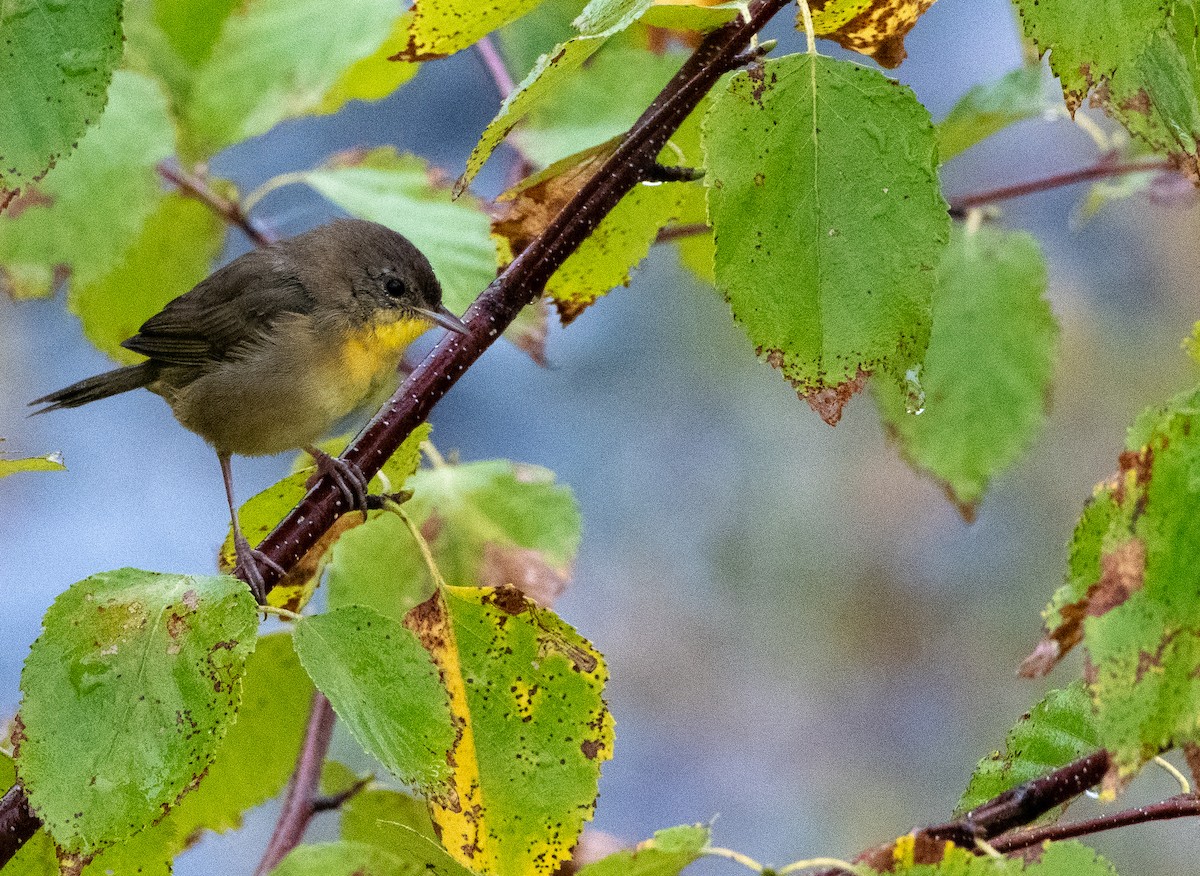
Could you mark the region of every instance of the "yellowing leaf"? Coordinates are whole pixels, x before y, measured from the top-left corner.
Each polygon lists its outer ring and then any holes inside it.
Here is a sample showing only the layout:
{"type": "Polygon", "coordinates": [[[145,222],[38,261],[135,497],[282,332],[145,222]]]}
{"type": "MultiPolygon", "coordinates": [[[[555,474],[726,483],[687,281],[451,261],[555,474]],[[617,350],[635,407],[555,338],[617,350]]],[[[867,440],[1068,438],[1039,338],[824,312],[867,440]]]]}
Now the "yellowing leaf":
{"type": "MultiPolygon", "coordinates": [[[[935,0],[809,0],[815,35],[832,40],[847,49],[871,56],[884,67],[895,68],[906,58],[904,38],[924,12],[930,8],[935,0]]],[[[803,17],[798,17],[797,27],[804,31],[803,17]]]]}
{"type": "Polygon", "coordinates": [[[612,755],[613,721],[601,696],[608,672],[600,654],[560,618],[525,598],[514,587],[468,588],[446,587],[410,612],[405,621],[432,655],[448,691],[458,737],[447,759],[453,768],[451,791],[430,800],[433,818],[444,846],[454,858],[475,872],[504,876],[533,876],[553,873],[567,860],[585,822],[592,817],[601,763],[612,755]]]}

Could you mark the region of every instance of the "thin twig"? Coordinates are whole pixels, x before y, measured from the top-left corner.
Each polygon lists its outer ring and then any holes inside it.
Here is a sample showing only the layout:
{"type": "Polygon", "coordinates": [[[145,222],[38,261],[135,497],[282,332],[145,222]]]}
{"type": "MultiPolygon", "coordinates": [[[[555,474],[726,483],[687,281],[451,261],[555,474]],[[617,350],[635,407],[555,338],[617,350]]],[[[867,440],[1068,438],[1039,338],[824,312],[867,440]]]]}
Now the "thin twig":
{"type": "Polygon", "coordinates": [[[1135,808],[1088,820],[1013,832],[992,841],[991,845],[1000,852],[1008,853],[1040,844],[1046,841],[1067,839],[1101,832],[1121,827],[1155,821],[1200,815],[1200,797],[1194,794],[1180,794],[1159,803],[1135,808]]]}
{"type": "Polygon", "coordinates": [[[475,48],[483,61],[498,91],[502,101],[507,99],[515,89],[515,83],[505,63],[490,36],[486,36],[475,43],[475,48]]]}
{"type": "Polygon", "coordinates": [[[176,186],[180,192],[201,202],[208,206],[229,224],[240,229],[258,246],[267,246],[276,242],[276,236],[250,217],[238,202],[225,197],[214,191],[201,176],[187,171],[174,162],[164,161],[157,165],[158,174],[176,186]]]}
{"type": "Polygon", "coordinates": [[[372,775],[357,780],[349,787],[335,794],[316,796],[311,803],[314,814],[340,809],[345,803],[358,794],[374,781],[374,776],[372,775]]]}
{"type": "MultiPolygon", "coordinates": [[[[485,36],[474,45],[494,83],[502,102],[506,101],[516,89],[515,83],[501,55],[490,36],[485,36]]],[[[507,185],[510,188],[530,175],[534,169],[534,164],[524,152],[510,140],[506,143],[516,157],[509,169],[507,185]]]]}
{"type": "Polygon", "coordinates": [[[963,218],[970,209],[1092,180],[1144,172],[1165,172],[1174,170],[1175,166],[1170,160],[1156,159],[1145,159],[1129,162],[1118,162],[1106,159],[1089,167],[1022,183],[1006,186],[951,200],[950,214],[956,218],[963,218]]]}
{"type": "Polygon", "coordinates": [[[659,244],[705,234],[711,231],[710,227],[703,223],[690,223],[664,227],[660,229],[655,239],[655,243],[659,244]]]}
{"type": "Polygon", "coordinates": [[[302,839],[309,822],[315,811],[322,768],[330,743],[335,720],[335,714],[327,698],[317,690],[314,695],[301,753],[291,780],[281,813],[262,859],[255,872],[255,876],[264,876],[272,871],[302,839]]]}

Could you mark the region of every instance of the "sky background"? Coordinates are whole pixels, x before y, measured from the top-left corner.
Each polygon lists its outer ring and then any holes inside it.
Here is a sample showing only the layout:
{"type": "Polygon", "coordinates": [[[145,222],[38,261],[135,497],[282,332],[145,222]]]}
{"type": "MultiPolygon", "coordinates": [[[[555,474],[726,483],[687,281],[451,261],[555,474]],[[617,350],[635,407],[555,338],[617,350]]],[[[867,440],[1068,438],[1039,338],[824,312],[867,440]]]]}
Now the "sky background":
{"type": "MultiPolygon", "coordinates": [[[[1077,187],[1006,204],[1004,223],[1036,234],[1050,262],[1050,298],[1063,332],[1048,423],[1030,452],[998,480],[969,527],[933,484],[910,471],[887,443],[869,397],[856,397],[835,430],[820,422],[774,370],[759,362],[719,294],[679,269],[673,250],[657,248],[628,287],[611,293],[565,330],[552,329],[547,369],[502,342],[487,353],[434,412],[434,441],[465,460],[501,457],[548,466],[575,491],[584,513],[584,539],[573,585],[557,609],[606,654],[612,674],[607,696],[617,721],[616,757],[605,767],[595,825],[631,842],[671,825],[716,819],[715,842],[774,864],[817,855],[848,856],[918,825],[947,819],[977,760],[999,746],[1012,723],[1050,688],[1079,676],[1079,658],[1069,659],[1041,684],[1018,679],[1014,668],[1039,638],[1041,609],[1063,576],[1066,540],[1093,485],[1114,470],[1126,428],[1138,411],[1196,382],[1195,368],[1178,348],[1197,317],[1200,211],[1133,200],[1082,224],[1072,217],[1085,190],[1077,187]]],[[[228,519],[215,455],[200,439],[178,427],[160,398],[136,392],[75,411],[27,420],[25,402],[111,365],[86,342],[60,296],[52,301],[0,302],[0,433],[17,456],[61,449],[70,471],[0,480],[0,717],[16,711],[20,665],[53,596],[88,574],[124,566],[209,574],[228,519]]],[[[276,173],[308,167],[342,148],[388,143],[424,155],[454,176],[497,105],[497,93],[471,51],[424,67],[415,80],[380,105],[354,105],[333,118],[290,122],[221,156],[213,167],[247,191],[276,173]]],[[[1012,9],[1005,0],[939,0],[908,38],[909,60],[896,72],[939,120],[971,85],[996,78],[1022,60],[1012,9]]],[[[949,197],[1086,165],[1096,158],[1091,138],[1062,118],[1019,124],[944,166],[943,179],[949,197]]],[[[1097,843],[1123,873],[1180,873],[1200,850],[1193,823],[1136,827],[1097,843]]],[[[276,811],[267,805],[236,835],[208,838],[178,862],[178,874],[250,871],[276,811]]],[[[285,235],[307,229],[335,213],[298,186],[274,193],[257,209],[262,220],[285,235]]],[[[234,459],[237,493],[245,499],[286,473],[291,458],[234,459]]],[[[1124,805],[1171,795],[1174,781],[1154,769],[1138,779],[1124,805]]],[[[479,180],[478,192],[496,194],[509,157],[498,153],[479,180]]],[[[776,55],[801,48],[785,12],[766,34],[782,39],[776,55]]],[[[730,862],[707,862],[696,873],[734,872],[730,862]]],[[[339,735],[334,753],[350,757],[351,742],[339,735]]],[[[332,825],[317,823],[312,836],[332,836],[332,825]]],[[[247,246],[234,232],[230,254],[247,246]]],[[[1076,816],[1098,807],[1082,800],[1076,816]]]]}

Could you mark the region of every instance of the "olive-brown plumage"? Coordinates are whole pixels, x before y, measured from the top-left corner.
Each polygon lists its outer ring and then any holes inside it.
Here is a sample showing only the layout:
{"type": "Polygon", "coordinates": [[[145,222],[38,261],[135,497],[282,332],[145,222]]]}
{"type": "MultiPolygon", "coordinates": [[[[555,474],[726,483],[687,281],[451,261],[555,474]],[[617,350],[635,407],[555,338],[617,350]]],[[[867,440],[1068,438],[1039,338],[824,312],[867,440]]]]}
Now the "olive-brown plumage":
{"type": "Polygon", "coordinates": [[[261,455],[308,448],[349,499],[362,500],[361,477],[312,447],[338,420],[355,409],[395,370],[406,346],[434,323],[462,333],[466,327],[442,305],[440,285],[426,257],[404,237],[377,223],[345,218],[237,258],[164,307],[121,345],[147,357],[146,361],[91,377],[30,403],[46,405],[35,413],[77,406],[143,386],[167,400],[179,422],[208,441],[217,452],[225,477],[240,563],[262,598],[261,581],[237,522],[229,466],[230,454],[261,455]]]}

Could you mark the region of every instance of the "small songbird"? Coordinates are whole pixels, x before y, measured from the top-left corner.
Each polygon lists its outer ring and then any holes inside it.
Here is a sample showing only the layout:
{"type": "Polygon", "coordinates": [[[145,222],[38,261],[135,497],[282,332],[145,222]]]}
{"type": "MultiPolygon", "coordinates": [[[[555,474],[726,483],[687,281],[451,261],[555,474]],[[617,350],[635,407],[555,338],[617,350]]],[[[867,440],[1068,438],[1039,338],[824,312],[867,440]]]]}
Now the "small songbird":
{"type": "Polygon", "coordinates": [[[34,413],[74,407],[144,386],[167,401],[179,422],[214,446],[220,463],[232,522],[238,564],[260,602],[265,600],[265,585],[255,560],[273,563],[251,547],[240,529],[232,484],[230,455],[266,455],[303,448],[316,459],[320,472],[331,478],[352,508],[365,504],[366,484],[361,471],[320,451],[315,445],[342,417],[353,411],[396,371],[405,347],[434,324],[464,334],[467,326],[442,304],[442,290],[428,260],[407,238],[379,224],[355,219],[343,219],[240,256],[167,305],[121,346],[147,357],[146,361],[93,376],[30,403],[46,405],[34,413]]]}

